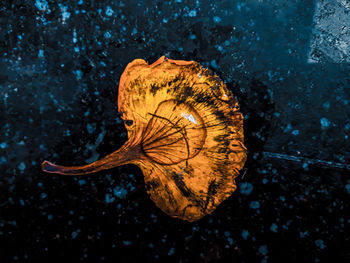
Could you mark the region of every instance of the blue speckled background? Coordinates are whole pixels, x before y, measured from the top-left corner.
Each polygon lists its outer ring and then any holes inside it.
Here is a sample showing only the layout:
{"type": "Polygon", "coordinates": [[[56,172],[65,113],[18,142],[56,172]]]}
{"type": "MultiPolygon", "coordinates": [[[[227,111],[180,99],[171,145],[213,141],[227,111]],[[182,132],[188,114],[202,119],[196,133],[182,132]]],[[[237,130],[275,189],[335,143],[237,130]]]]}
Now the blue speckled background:
{"type": "Polygon", "coordinates": [[[1,262],[205,262],[350,262],[349,206],[350,184],[350,2],[346,0],[289,1],[275,0],[227,1],[104,1],[100,0],[54,1],[45,0],[23,1],[11,0],[0,3],[0,214],[1,262]],[[171,218],[158,209],[149,198],[144,188],[142,173],[136,166],[128,165],[94,175],[74,178],[41,173],[40,164],[45,159],[68,165],[89,163],[114,151],[126,141],[126,129],[117,114],[117,98],[119,78],[126,65],[137,57],[152,63],[162,55],[175,59],[194,60],[215,71],[238,98],[245,118],[245,133],[249,156],[241,177],[237,178],[238,190],[210,215],[193,224],[171,218]]]}

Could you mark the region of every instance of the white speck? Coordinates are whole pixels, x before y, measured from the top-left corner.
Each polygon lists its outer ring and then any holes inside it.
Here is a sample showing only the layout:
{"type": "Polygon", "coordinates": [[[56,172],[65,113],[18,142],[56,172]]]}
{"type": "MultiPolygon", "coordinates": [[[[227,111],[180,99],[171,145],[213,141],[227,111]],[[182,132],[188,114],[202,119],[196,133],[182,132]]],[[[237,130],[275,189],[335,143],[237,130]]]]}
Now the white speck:
{"type": "Polygon", "coordinates": [[[80,70],[77,70],[75,71],[76,77],[79,81],[82,77],[83,75],[83,72],[80,70]]]}
{"type": "Polygon", "coordinates": [[[184,113],[182,111],[181,116],[195,124],[197,124],[196,120],[192,114],[184,113]]]}
{"type": "Polygon", "coordinates": [[[191,17],[195,17],[197,15],[196,10],[193,10],[189,12],[189,16],[191,17]]]}
{"type": "Polygon", "coordinates": [[[68,7],[66,6],[61,5],[63,4],[59,4],[60,10],[61,8],[62,16],[62,23],[64,24],[66,20],[70,18],[71,13],[67,11],[68,9],[68,7]]]}
{"type": "Polygon", "coordinates": [[[108,30],[104,35],[105,38],[111,38],[112,35],[111,34],[108,30]]]}
{"type": "Polygon", "coordinates": [[[22,171],[24,171],[26,168],[26,166],[24,162],[22,162],[18,165],[18,169],[22,171]]]}
{"type": "Polygon", "coordinates": [[[224,95],[224,97],[228,98],[228,96],[225,92],[224,95]]]}
{"type": "Polygon", "coordinates": [[[7,144],[8,143],[4,142],[0,144],[0,148],[3,149],[7,148],[7,144]]]}
{"type": "Polygon", "coordinates": [[[322,128],[328,128],[329,127],[331,123],[328,119],[323,117],[323,118],[320,119],[320,122],[322,126],[322,128]]]}
{"type": "Polygon", "coordinates": [[[216,47],[221,53],[223,51],[223,47],[219,45],[216,45],[216,47]]]}
{"type": "Polygon", "coordinates": [[[77,43],[77,35],[75,27],[73,30],[73,43],[77,43]]]}
{"type": "Polygon", "coordinates": [[[330,107],[330,102],[326,101],[328,102],[323,103],[323,105],[322,106],[326,109],[328,110],[330,107]]]}
{"type": "Polygon", "coordinates": [[[38,57],[40,58],[44,57],[44,50],[39,50],[38,57]]]}
{"type": "Polygon", "coordinates": [[[112,16],[114,12],[112,8],[109,6],[108,6],[105,13],[107,16],[112,16]]]}
{"type": "Polygon", "coordinates": [[[49,8],[48,4],[46,0],[36,0],[35,6],[41,11],[45,11],[49,8]]]}
{"type": "Polygon", "coordinates": [[[216,15],[213,19],[215,23],[220,23],[222,19],[219,17],[217,16],[216,15]]]}

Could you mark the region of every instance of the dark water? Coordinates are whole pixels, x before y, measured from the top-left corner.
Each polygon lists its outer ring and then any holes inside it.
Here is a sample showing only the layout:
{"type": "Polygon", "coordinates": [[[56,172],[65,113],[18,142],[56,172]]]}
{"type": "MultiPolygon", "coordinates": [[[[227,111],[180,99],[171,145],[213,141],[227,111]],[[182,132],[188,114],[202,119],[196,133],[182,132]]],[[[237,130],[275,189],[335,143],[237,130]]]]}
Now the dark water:
{"type": "Polygon", "coordinates": [[[350,184],[350,56],[350,2],[345,0],[311,1],[160,1],[21,1],[1,1],[0,8],[0,170],[0,214],[1,262],[103,262],[301,262],[350,262],[349,206],[350,184]],[[194,60],[215,71],[238,98],[245,117],[245,133],[249,156],[241,177],[237,179],[238,190],[212,214],[195,223],[184,222],[169,217],[156,207],[145,192],[142,173],[136,166],[125,166],[94,175],[74,178],[41,173],[40,164],[45,159],[69,165],[89,163],[114,151],[126,141],[126,129],[117,114],[117,98],[119,77],[127,64],[137,57],[152,63],[162,55],[175,59],[194,60]]]}

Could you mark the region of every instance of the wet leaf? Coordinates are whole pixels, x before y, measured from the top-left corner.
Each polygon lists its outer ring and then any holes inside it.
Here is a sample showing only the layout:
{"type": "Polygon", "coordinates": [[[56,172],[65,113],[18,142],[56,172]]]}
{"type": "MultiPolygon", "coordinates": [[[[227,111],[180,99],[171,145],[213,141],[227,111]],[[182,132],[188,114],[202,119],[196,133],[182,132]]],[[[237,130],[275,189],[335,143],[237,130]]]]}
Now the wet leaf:
{"type": "Polygon", "coordinates": [[[243,117],[239,110],[238,102],[220,79],[209,70],[200,66],[197,62],[189,61],[170,60],[163,56],[150,66],[143,59],[137,59],[128,64],[120,79],[118,102],[118,108],[128,133],[128,140],[120,149],[100,160],[88,165],[76,167],[58,166],[46,161],[42,165],[43,170],[47,172],[71,175],[86,174],[130,163],[138,165],[141,169],[144,175],[146,189],[154,203],[162,210],[170,216],[190,221],[195,221],[212,212],[219,204],[230,196],[236,189],[235,179],[244,165],[246,158],[246,149],[243,144],[243,117]]]}

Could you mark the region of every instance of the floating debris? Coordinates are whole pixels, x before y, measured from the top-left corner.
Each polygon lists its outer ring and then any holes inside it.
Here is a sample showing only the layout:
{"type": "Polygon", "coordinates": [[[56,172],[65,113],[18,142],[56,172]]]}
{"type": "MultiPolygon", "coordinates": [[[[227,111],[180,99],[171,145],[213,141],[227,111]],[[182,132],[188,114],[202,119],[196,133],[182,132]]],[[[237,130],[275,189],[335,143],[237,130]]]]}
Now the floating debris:
{"type": "MultiPolygon", "coordinates": [[[[136,59],[127,66],[121,77],[119,87],[118,108],[127,130],[129,140],[118,150],[102,159],[85,166],[69,167],[55,165],[47,161],[43,162],[42,168],[45,172],[69,175],[78,175],[91,173],[130,163],[138,165],[143,171],[146,189],[152,199],[158,207],[170,216],[190,221],[195,221],[214,211],[217,206],[234,192],[236,188],[235,179],[244,165],[246,158],[246,149],[243,143],[243,115],[239,112],[238,102],[220,79],[209,70],[201,67],[197,62],[191,61],[171,60],[163,56],[154,63],[150,65],[141,59],[136,59]]],[[[250,194],[253,185],[246,183],[247,187],[243,189],[241,184],[241,193],[250,194]]],[[[125,196],[127,192],[116,189],[113,194],[121,198],[125,196]]],[[[114,197],[106,194],[106,202],[113,202],[114,197]]]]}

